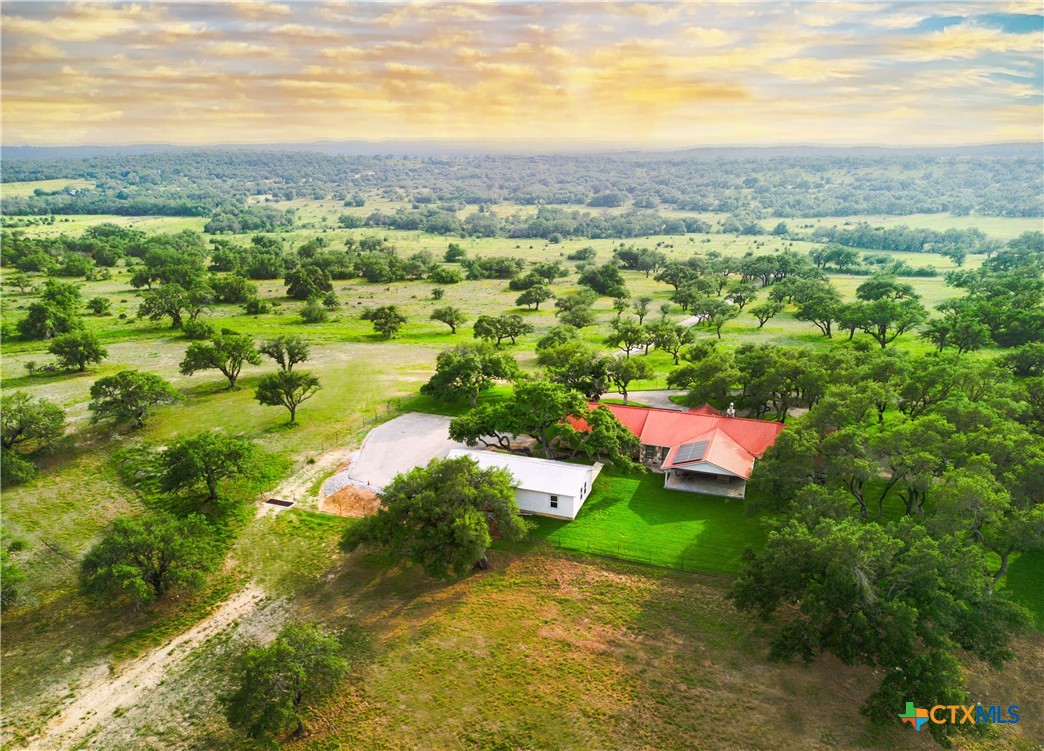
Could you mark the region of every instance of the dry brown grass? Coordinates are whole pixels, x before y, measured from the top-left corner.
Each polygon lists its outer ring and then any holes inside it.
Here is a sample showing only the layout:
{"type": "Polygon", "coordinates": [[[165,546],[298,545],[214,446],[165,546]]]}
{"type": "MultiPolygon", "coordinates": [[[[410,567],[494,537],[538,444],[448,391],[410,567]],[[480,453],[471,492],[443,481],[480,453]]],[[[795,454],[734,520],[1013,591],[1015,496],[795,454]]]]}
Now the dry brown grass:
{"type": "MultiPolygon", "coordinates": [[[[917,735],[904,726],[869,729],[858,708],[879,679],[872,668],[847,667],[828,657],[807,666],[767,662],[767,638],[762,626],[735,612],[725,597],[728,580],[606,562],[537,554],[517,558],[502,553],[494,556],[495,571],[450,584],[433,583],[412,570],[387,569],[353,554],[330,579],[296,603],[299,617],[368,633],[369,642],[344,693],[315,716],[311,737],[288,744],[293,749],[736,749],[936,749],[926,732],[917,735]]],[[[993,702],[1022,701],[1026,719],[1021,725],[999,728],[990,739],[960,739],[957,749],[1036,749],[1044,738],[1030,708],[1040,677],[1040,635],[1018,643],[1020,657],[1002,674],[974,665],[968,675],[973,693],[993,702]]]]}

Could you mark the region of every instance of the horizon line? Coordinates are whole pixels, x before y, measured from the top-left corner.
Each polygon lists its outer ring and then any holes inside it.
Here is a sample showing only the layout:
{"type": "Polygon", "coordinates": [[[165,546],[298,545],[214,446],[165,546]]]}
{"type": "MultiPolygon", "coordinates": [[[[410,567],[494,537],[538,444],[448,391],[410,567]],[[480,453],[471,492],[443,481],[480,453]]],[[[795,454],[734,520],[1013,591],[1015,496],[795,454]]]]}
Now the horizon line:
{"type": "Polygon", "coordinates": [[[630,144],[612,140],[572,139],[508,139],[396,138],[386,139],[350,138],[346,139],[319,139],[280,141],[223,141],[192,143],[157,141],[139,141],[116,143],[36,144],[27,143],[0,144],[0,149],[78,149],[90,148],[107,149],[151,147],[184,149],[189,148],[254,147],[364,144],[378,146],[382,144],[447,145],[465,146],[469,144],[511,147],[553,146],[572,147],[587,144],[595,148],[622,151],[676,151],[702,149],[841,148],[924,149],[967,148],[998,146],[1021,146],[1038,145],[1044,149],[1044,140],[967,141],[941,144],[932,143],[891,144],[875,142],[822,142],[726,143],[692,144],[659,142],[643,144],[630,144]]]}

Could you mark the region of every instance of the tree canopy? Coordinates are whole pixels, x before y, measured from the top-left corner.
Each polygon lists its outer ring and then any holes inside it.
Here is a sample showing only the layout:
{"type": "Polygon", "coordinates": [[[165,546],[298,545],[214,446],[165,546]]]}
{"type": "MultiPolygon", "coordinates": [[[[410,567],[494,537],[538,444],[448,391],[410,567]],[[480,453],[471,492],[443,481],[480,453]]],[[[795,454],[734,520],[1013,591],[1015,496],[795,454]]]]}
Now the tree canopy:
{"type": "Polygon", "coordinates": [[[230,477],[248,475],[253,471],[252,465],[258,455],[255,445],[249,440],[218,431],[207,431],[172,442],[163,452],[162,457],[164,490],[173,491],[204,485],[207,489],[209,501],[217,500],[220,481],[230,477]]]}
{"type": "Polygon", "coordinates": [[[352,526],[345,535],[344,544],[348,551],[365,542],[380,548],[393,557],[411,560],[434,578],[460,576],[475,567],[488,567],[486,552],[491,541],[489,530],[492,523],[503,539],[519,541],[528,534],[529,524],[520,516],[514,493],[514,480],[508,471],[498,468],[481,469],[469,456],[454,459],[436,460],[398,476],[381,492],[381,504],[377,513],[352,526]]]}
{"type": "Polygon", "coordinates": [[[91,401],[88,406],[94,422],[104,419],[111,419],[118,424],[133,422],[138,428],[143,426],[152,408],[157,404],[174,402],[180,400],[181,396],[166,380],[155,374],[134,370],[125,370],[110,376],[100,378],[92,384],[90,391],[91,401]]]}
{"type": "Polygon", "coordinates": [[[557,383],[535,380],[516,381],[511,398],[495,404],[481,405],[454,419],[450,425],[450,438],[473,446],[479,443],[506,449],[512,448],[511,436],[528,435],[535,439],[544,458],[587,456],[591,458],[599,456],[604,463],[630,466],[630,457],[638,452],[639,444],[634,434],[621,424],[609,410],[590,408],[582,394],[557,383]],[[578,430],[570,422],[586,422],[589,430],[578,430]]]}
{"type": "Polygon", "coordinates": [[[296,412],[300,404],[314,396],[321,387],[317,377],[306,371],[281,370],[274,373],[263,375],[256,386],[255,397],[260,404],[268,406],[283,406],[289,411],[291,425],[296,421],[296,412]]]}
{"type": "Polygon", "coordinates": [[[316,625],[293,622],[283,627],[270,644],[251,648],[239,657],[233,669],[231,690],[221,695],[220,700],[230,725],[243,731],[255,741],[271,741],[287,731],[297,736],[305,732],[304,713],[311,706],[332,694],[345,678],[349,664],[340,654],[341,648],[336,638],[316,625]]]}
{"type": "Polygon", "coordinates": [[[522,375],[513,356],[498,351],[487,344],[470,347],[464,346],[441,352],[437,358],[435,371],[429,381],[421,387],[421,393],[450,401],[465,399],[474,407],[479,393],[492,387],[497,380],[512,380],[522,375]]]}
{"type": "Polygon", "coordinates": [[[80,576],[83,591],[99,600],[126,596],[139,605],[154,602],[176,587],[190,588],[200,585],[205,572],[214,564],[212,532],[202,517],[194,515],[182,518],[160,513],[136,517],[117,517],[82,561],[80,576]]]}
{"type": "Polygon", "coordinates": [[[265,342],[257,348],[261,354],[269,357],[275,361],[282,370],[292,371],[294,365],[305,361],[309,358],[310,350],[308,343],[301,337],[297,335],[284,335],[265,342]]]}
{"type": "Polygon", "coordinates": [[[209,343],[201,342],[193,342],[188,346],[185,356],[180,365],[180,372],[184,375],[191,375],[198,371],[213,369],[219,370],[228,380],[230,389],[235,389],[237,380],[243,365],[247,363],[257,365],[261,363],[261,355],[256,348],[252,339],[249,335],[226,332],[213,338],[209,343]]]}
{"type": "Polygon", "coordinates": [[[59,405],[45,398],[34,399],[25,391],[15,391],[4,394],[0,406],[0,445],[7,452],[19,443],[37,448],[46,446],[62,436],[65,429],[66,420],[65,413],[59,405]]]}
{"type": "Polygon", "coordinates": [[[398,309],[395,305],[386,305],[366,310],[362,313],[362,318],[371,322],[375,332],[385,339],[390,339],[397,335],[408,320],[398,309]]]}

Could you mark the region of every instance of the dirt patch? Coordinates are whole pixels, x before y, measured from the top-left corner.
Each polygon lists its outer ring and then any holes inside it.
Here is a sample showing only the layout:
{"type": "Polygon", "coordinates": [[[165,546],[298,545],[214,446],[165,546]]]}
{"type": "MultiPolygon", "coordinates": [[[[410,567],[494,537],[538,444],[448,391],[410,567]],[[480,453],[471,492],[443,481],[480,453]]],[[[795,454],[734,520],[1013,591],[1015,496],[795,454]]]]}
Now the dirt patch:
{"type": "Polygon", "coordinates": [[[371,490],[353,486],[348,486],[323,499],[319,505],[319,510],[326,513],[347,517],[360,518],[375,513],[379,505],[379,496],[371,490]]]}

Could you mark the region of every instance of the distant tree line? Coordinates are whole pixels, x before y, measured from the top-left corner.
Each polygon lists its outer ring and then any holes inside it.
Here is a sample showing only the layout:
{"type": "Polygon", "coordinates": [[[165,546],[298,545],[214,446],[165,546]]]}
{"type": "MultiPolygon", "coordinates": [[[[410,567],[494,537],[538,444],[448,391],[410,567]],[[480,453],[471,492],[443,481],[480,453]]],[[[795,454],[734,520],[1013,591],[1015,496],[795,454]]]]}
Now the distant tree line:
{"type": "Polygon", "coordinates": [[[3,182],[60,179],[92,180],[94,189],[2,199],[4,215],[83,213],[214,215],[228,201],[245,205],[248,199],[292,200],[298,198],[344,200],[356,206],[356,197],[367,193],[410,202],[416,207],[512,204],[532,205],[586,205],[599,210],[629,206],[641,210],[662,206],[684,211],[750,215],[754,218],[950,213],[955,215],[1040,216],[1044,213],[1039,185],[1042,157],[1023,153],[951,155],[885,153],[879,156],[709,156],[683,152],[653,154],[410,156],[331,156],[317,153],[207,150],[63,159],[5,159],[0,171],[3,182]]]}

